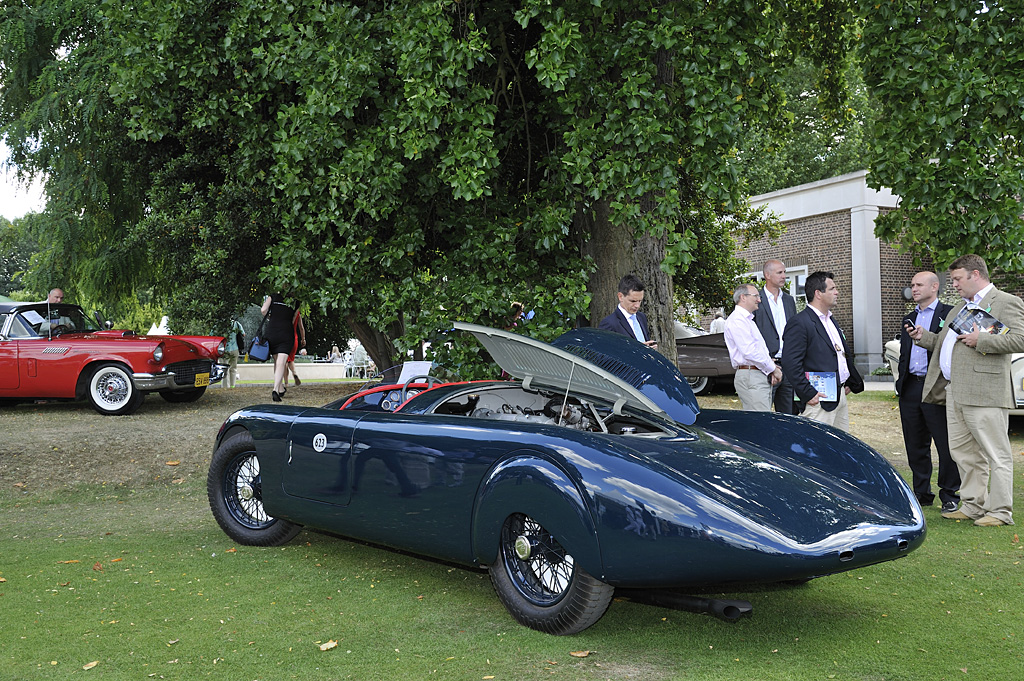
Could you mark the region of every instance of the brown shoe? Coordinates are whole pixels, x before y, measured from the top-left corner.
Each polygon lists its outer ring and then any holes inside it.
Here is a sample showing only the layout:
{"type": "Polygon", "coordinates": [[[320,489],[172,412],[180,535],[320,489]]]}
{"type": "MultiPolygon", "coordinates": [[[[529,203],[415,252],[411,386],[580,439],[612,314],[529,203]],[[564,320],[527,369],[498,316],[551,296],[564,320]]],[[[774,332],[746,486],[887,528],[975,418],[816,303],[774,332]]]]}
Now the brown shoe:
{"type": "Polygon", "coordinates": [[[974,521],[975,526],[990,527],[1006,525],[1007,523],[1000,519],[989,515],[986,515],[974,521]]]}
{"type": "Polygon", "coordinates": [[[967,515],[958,509],[950,512],[945,512],[941,513],[942,517],[947,519],[964,520],[971,520],[971,517],[967,515]]]}

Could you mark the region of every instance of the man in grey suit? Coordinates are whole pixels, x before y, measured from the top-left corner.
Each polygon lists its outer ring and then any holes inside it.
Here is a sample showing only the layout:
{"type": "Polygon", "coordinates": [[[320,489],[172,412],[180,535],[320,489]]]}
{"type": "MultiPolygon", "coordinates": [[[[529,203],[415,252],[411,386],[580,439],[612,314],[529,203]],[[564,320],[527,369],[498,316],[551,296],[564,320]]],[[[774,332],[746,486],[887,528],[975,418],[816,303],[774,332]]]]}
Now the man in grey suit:
{"type": "Polygon", "coordinates": [[[1013,464],[1008,434],[1009,409],[1015,404],[1010,379],[1011,352],[1024,352],[1024,304],[1019,297],[997,290],[990,281],[986,263],[979,255],[969,254],[958,257],[949,267],[951,282],[964,301],[949,313],[941,330],[936,334],[918,325],[907,331],[915,342],[930,351],[938,355],[937,370],[928,371],[923,389],[924,401],[936,402],[941,390],[945,391],[949,447],[961,475],[960,505],[957,510],[942,513],[943,518],[971,520],[978,526],[998,526],[1012,524],[1013,464]],[[1009,329],[1003,334],[988,333],[973,323],[971,332],[951,332],[952,323],[963,307],[986,311],[1009,329]]]}
{"type": "MultiPolygon", "coordinates": [[[[766,261],[763,268],[765,284],[761,292],[762,303],[754,313],[754,322],[761,334],[776,365],[781,366],[783,353],[783,336],[787,321],[796,316],[797,312],[794,298],[790,294],[785,292],[786,272],[784,263],[776,258],[766,261]]],[[[796,414],[793,386],[784,375],[780,382],[772,386],[773,404],[778,413],[796,414]]]]}

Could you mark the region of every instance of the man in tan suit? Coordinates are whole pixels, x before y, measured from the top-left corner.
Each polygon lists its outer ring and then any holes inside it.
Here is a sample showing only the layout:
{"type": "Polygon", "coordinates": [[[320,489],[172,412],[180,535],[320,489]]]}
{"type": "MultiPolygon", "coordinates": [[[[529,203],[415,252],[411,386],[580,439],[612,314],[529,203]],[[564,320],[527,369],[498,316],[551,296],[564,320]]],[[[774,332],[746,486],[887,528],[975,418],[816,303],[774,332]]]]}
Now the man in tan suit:
{"type": "Polygon", "coordinates": [[[980,256],[969,254],[957,258],[949,267],[951,282],[964,301],[949,313],[940,331],[935,334],[917,325],[907,332],[915,342],[933,353],[923,390],[925,402],[939,402],[940,391],[945,390],[949,446],[962,478],[959,509],[941,514],[947,519],[972,519],[977,526],[996,526],[1012,524],[1012,455],[1008,435],[1009,409],[1015,405],[1010,377],[1010,353],[1024,351],[1024,304],[1019,297],[997,290],[990,281],[986,264],[980,256]],[[965,306],[986,311],[1009,329],[1003,334],[987,333],[976,325],[967,333],[951,333],[951,323],[965,306]]]}

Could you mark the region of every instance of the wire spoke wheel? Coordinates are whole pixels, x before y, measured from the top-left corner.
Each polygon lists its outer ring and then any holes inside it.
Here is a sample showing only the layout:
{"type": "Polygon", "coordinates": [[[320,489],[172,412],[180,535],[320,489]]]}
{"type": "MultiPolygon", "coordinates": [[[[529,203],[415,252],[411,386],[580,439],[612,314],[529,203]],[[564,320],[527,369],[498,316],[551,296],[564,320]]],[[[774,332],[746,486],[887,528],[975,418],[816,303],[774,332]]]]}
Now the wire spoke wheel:
{"type": "Polygon", "coordinates": [[[253,440],[249,433],[242,432],[228,438],[217,448],[211,461],[207,484],[208,495],[211,509],[216,520],[227,535],[240,544],[260,546],[277,546],[287,543],[301,531],[300,525],[272,516],[264,506],[261,469],[253,440]]]}
{"type": "Polygon", "coordinates": [[[523,513],[514,513],[506,519],[500,532],[498,559],[489,569],[492,583],[499,598],[513,617],[522,624],[543,632],[560,635],[576,633],[594,624],[606,611],[614,591],[611,586],[594,578],[581,568],[556,538],[537,521],[523,513]]]}

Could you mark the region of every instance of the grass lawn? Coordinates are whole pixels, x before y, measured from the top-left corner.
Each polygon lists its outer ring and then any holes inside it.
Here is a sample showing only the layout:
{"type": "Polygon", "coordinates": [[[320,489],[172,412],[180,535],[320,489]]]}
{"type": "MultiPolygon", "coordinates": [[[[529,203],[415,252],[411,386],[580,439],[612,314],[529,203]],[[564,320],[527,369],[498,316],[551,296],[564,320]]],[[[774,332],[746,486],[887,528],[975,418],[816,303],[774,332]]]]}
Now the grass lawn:
{"type": "MultiPolygon", "coordinates": [[[[1024,546],[1015,527],[987,528],[941,519],[936,506],[925,510],[930,530],[924,546],[904,559],[800,585],[727,594],[753,603],[754,615],[733,625],[699,615],[617,600],[598,624],[573,637],[551,637],[516,625],[494,596],[486,574],[306,531],[284,548],[235,546],[219,529],[208,510],[203,476],[191,475],[182,482],[124,486],[90,485],[29,494],[2,479],[0,490],[0,679],[84,679],[283,679],[693,679],[866,680],[1019,679],[1024,668],[1024,546]]],[[[871,428],[899,428],[898,416],[880,395],[856,396],[853,419],[867,426],[872,408],[871,428]]],[[[1015,473],[1017,495],[1024,484],[1024,464],[1015,473]]],[[[1015,453],[1024,451],[1022,438],[1014,436],[1015,453]]],[[[718,406],[729,406],[730,398],[717,396],[718,406]]]]}

